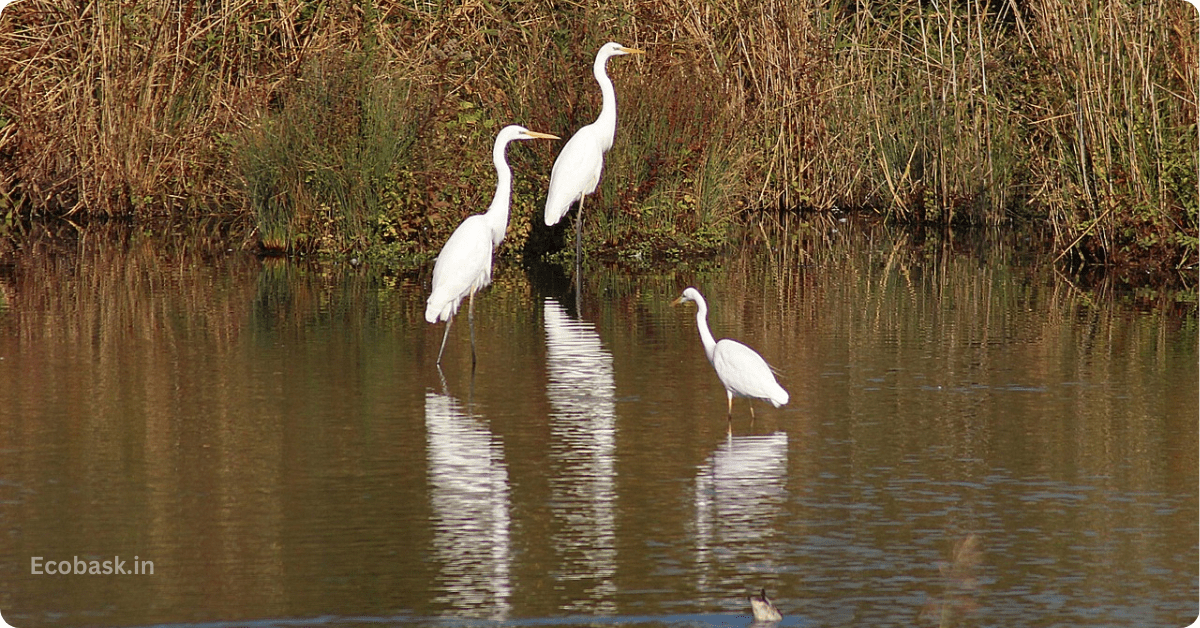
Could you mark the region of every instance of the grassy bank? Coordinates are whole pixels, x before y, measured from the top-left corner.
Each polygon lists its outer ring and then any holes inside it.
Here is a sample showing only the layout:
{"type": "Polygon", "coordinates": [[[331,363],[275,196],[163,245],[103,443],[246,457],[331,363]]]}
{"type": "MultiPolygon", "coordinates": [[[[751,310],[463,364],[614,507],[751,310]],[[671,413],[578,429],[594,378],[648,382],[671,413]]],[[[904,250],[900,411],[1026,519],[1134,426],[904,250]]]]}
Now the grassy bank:
{"type": "MultiPolygon", "coordinates": [[[[851,3],[806,1],[608,3],[602,7],[537,3],[287,1],[269,4],[147,1],[61,6],[42,0],[22,0],[0,17],[0,214],[129,215],[239,213],[255,217],[262,247],[282,251],[373,251],[406,256],[430,256],[463,216],[484,209],[495,186],[489,153],[495,132],[510,121],[565,137],[597,116],[600,96],[588,69],[597,48],[608,39],[645,48],[647,56],[610,62],[620,105],[618,136],[586,220],[588,247],[600,254],[685,256],[713,249],[733,223],[800,210],[869,209],[894,219],[935,224],[1045,224],[1064,261],[1180,269],[1197,264],[1196,14],[1180,0],[1097,2],[851,3]]],[[[561,142],[514,146],[508,153],[517,175],[507,255],[521,249],[539,217],[551,165],[561,142]]]]}

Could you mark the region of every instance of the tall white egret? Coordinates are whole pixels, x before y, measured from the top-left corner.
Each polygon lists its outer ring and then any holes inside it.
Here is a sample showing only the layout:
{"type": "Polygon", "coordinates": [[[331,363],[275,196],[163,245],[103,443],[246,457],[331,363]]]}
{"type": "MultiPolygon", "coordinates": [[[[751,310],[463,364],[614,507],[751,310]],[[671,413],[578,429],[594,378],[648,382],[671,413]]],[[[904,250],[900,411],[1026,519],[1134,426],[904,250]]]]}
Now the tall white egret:
{"type": "Polygon", "coordinates": [[[579,129],[564,146],[553,166],[545,209],[545,224],[549,226],[557,224],[568,211],[573,203],[578,202],[579,208],[576,218],[576,261],[581,257],[581,230],[583,197],[595,191],[601,176],[604,155],[612,146],[614,140],[617,120],[617,106],[614,86],[606,71],[607,60],[614,56],[633,54],[644,54],[642,50],[626,47],[615,42],[609,42],[600,48],[593,65],[593,73],[600,86],[602,95],[602,109],[596,121],[579,129]]]}
{"type": "MultiPolygon", "coordinates": [[[[767,401],[777,408],[789,402],[789,393],[779,385],[766,361],[755,351],[742,343],[729,339],[714,340],[707,322],[707,307],[705,299],[695,288],[689,287],[672,303],[695,302],[698,307],[696,318],[700,335],[707,357],[727,391],[728,403],[728,416],[732,419],[732,401],[735,396],[767,401]]],[[[753,417],[753,406],[750,413],[753,417]]]]}
{"type": "Polygon", "coordinates": [[[476,363],[473,318],[474,293],[491,283],[492,257],[494,250],[504,238],[509,216],[512,174],[505,155],[508,143],[514,140],[543,139],[560,139],[554,135],[531,131],[518,125],[511,125],[503,128],[497,136],[493,150],[493,160],[497,173],[497,185],[494,197],[487,211],[467,218],[458,226],[441,250],[435,262],[431,293],[428,298],[425,318],[430,323],[446,320],[446,326],[437,361],[439,365],[453,318],[457,312],[463,298],[469,298],[469,317],[471,332],[472,364],[476,363]]]}

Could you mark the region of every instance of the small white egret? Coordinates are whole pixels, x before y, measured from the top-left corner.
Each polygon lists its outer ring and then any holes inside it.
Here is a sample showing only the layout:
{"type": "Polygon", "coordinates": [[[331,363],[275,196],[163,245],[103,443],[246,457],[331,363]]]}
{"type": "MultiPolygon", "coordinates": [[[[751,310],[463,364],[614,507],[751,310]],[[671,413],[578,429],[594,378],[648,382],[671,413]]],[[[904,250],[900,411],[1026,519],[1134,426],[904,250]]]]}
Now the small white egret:
{"type": "MultiPolygon", "coordinates": [[[[707,307],[705,299],[695,288],[689,287],[672,303],[695,302],[698,307],[696,318],[700,335],[707,357],[727,391],[728,403],[728,416],[732,419],[732,401],[735,396],[768,401],[777,408],[788,403],[789,395],[777,382],[767,362],[755,351],[742,343],[729,339],[714,340],[707,322],[707,307]]],[[[750,413],[753,417],[753,406],[750,413]]]]}
{"type": "Polygon", "coordinates": [[[759,596],[750,596],[749,598],[755,623],[776,623],[782,621],[783,618],[781,614],[767,596],[764,587],[759,596]]]}
{"type": "Polygon", "coordinates": [[[614,140],[617,120],[617,106],[614,86],[606,72],[606,63],[610,57],[631,54],[644,54],[642,50],[626,47],[615,42],[609,42],[600,48],[593,65],[594,76],[600,86],[602,95],[602,109],[596,121],[579,129],[564,146],[553,166],[545,208],[545,225],[550,226],[558,223],[576,201],[580,204],[576,219],[576,261],[581,258],[581,230],[583,197],[595,191],[601,176],[604,155],[612,146],[614,140]]]}
{"type": "Polygon", "coordinates": [[[543,139],[560,139],[554,135],[532,131],[517,125],[503,127],[497,136],[493,150],[493,160],[497,173],[497,185],[494,197],[486,213],[469,216],[455,230],[441,250],[435,262],[431,293],[428,298],[425,318],[430,323],[446,320],[446,327],[437,360],[439,365],[453,318],[457,312],[463,298],[469,298],[469,317],[471,332],[472,364],[476,363],[473,318],[474,293],[491,283],[492,257],[493,251],[503,240],[507,226],[510,206],[512,173],[505,156],[508,143],[514,140],[543,139]]]}

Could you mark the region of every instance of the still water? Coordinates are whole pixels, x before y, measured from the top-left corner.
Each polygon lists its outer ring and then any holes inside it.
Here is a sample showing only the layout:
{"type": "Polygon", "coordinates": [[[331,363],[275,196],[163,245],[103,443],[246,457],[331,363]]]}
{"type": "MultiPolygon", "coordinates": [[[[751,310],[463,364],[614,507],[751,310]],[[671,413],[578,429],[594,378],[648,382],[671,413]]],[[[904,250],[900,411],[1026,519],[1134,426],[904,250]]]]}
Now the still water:
{"type": "Polygon", "coordinates": [[[478,366],[472,373],[466,316],[454,325],[441,371],[434,364],[443,329],[422,321],[428,278],[361,266],[268,260],[187,239],[97,229],[68,238],[35,237],[0,263],[0,612],[14,626],[145,625],[259,626],[464,625],[750,625],[747,595],[765,587],[792,626],[1063,626],[1188,626],[1198,614],[1198,329],[1195,291],[1133,291],[1065,276],[1021,243],[998,237],[924,239],[874,226],[816,221],[766,243],[748,234],[743,254],[670,268],[590,266],[578,297],[560,273],[502,266],[477,303],[478,366]],[[792,401],[781,410],[737,400],[727,423],[724,391],[703,355],[691,306],[669,306],[688,284],[705,292],[715,335],[746,341],[776,367],[792,401]],[[34,575],[34,558],[44,563],[124,561],[125,575],[34,575]]]}

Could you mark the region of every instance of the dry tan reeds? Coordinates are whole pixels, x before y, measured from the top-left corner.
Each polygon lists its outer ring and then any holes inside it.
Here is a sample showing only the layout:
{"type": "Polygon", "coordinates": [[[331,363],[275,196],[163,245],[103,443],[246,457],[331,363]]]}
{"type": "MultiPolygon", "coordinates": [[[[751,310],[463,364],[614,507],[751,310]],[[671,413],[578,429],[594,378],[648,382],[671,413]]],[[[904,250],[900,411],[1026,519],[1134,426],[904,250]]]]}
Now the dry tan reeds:
{"type": "Polygon", "coordinates": [[[1194,10],[1178,2],[1069,4],[1037,2],[1031,4],[1037,24],[1033,41],[1055,71],[1048,76],[1046,114],[1036,122],[1041,136],[1049,139],[1046,153],[1033,162],[1034,178],[1042,183],[1034,198],[1045,208],[1064,252],[1091,262],[1138,255],[1133,248],[1154,249],[1164,262],[1179,267],[1195,264],[1197,193],[1196,171],[1197,41],[1194,10]]]}
{"type": "MultiPolygon", "coordinates": [[[[1174,0],[1139,3],[858,3],[764,0],[734,3],[682,0],[584,5],[364,2],[203,3],[147,0],[66,7],[30,0],[8,8],[0,28],[0,193],[28,213],[145,214],[255,210],[254,187],[235,152],[277,119],[306,123],[291,107],[306,106],[304,80],[320,69],[338,66],[349,77],[380,77],[421,103],[411,152],[386,164],[380,207],[346,220],[302,218],[279,236],[300,232],[335,249],[397,243],[410,253],[439,241],[464,215],[478,210],[493,186],[486,150],[497,128],[512,121],[565,136],[594,118],[600,99],[588,67],[598,45],[611,39],[648,49],[646,58],[614,66],[621,112],[618,135],[598,198],[605,213],[592,232],[592,246],[686,247],[700,233],[718,233],[729,220],[762,211],[867,207],[901,220],[993,224],[1044,218],[1076,260],[1113,262],[1146,254],[1178,267],[1196,264],[1196,28],[1194,12],[1174,0]]],[[[544,146],[517,153],[513,249],[528,231],[555,147],[544,146]]],[[[305,207],[295,200],[313,194],[311,171],[280,206],[284,213],[305,207]]],[[[296,154],[298,163],[321,161],[311,154],[296,154]]],[[[341,122],[366,119],[351,110],[341,122]]]]}

